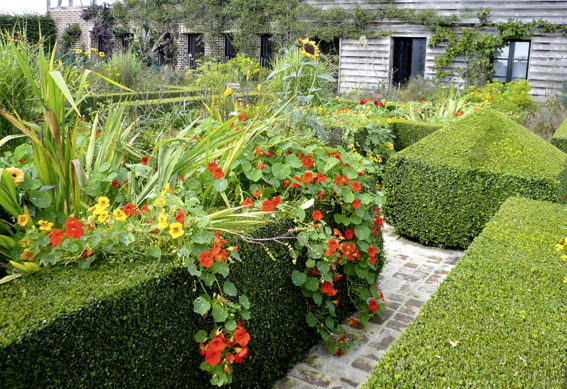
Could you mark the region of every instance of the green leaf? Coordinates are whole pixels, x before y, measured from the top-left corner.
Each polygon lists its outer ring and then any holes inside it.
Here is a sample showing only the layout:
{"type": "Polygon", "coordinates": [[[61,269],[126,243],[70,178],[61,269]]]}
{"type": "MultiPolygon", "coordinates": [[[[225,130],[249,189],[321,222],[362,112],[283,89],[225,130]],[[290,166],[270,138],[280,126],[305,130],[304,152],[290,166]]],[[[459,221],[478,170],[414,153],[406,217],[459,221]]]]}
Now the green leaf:
{"type": "Polygon", "coordinates": [[[249,300],[247,296],[239,296],[239,301],[242,306],[246,309],[249,309],[250,307],[250,305],[249,300]]]}
{"type": "Polygon", "coordinates": [[[326,73],[322,73],[324,74],[318,74],[317,77],[327,81],[334,82],[336,82],[336,78],[335,80],[333,77],[326,73]]]}
{"type": "Polygon", "coordinates": [[[319,287],[319,283],[317,279],[317,278],[312,277],[308,277],[304,284],[303,285],[305,288],[311,291],[317,291],[319,287]]]}
{"type": "Polygon", "coordinates": [[[330,330],[334,330],[334,321],[331,317],[327,317],[325,323],[326,327],[330,329],[330,330]]]}
{"type": "Polygon", "coordinates": [[[316,320],[311,314],[307,314],[306,317],[306,321],[309,327],[314,327],[316,324],[316,320]]]}
{"type": "Polygon", "coordinates": [[[368,271],[357,264],[356,266],[355,264],[355,271],[358,277],[362,279],[365,279],[368,275],[368,271]]]}
{"type": "Polygon", "coordinates": [[[292,167],[298,168],[302,167],[302,162],[300,158],[293,154],[290,154],[286,156],[286,164],[292,167]]]}
{"type": "Polygon", "coordinates": [[[262,171],[258,169],[256,169],[249,172],[245,172],[246,177],[252,181],[256,182],[257,181],[262,177],[262,171]]]}
{"type": "Polygon", "coordinates": [[[300,208],[295,208],[290,211],[290,214],[296,217],[302,222],[305,218],[306,214],[304,209],[300,208]]]}
{"type": "Polygon", "coordinates": [[[350,219],[346,216],[342,214],[335,214],[334,217],[335,222],[340,223],[346,226],[348,226],[350,223],[350,219]]]}
{"type": "Polygon", "coordinates": [[[236,324],[235,320],[230,320],[225,324],[225,328],[229,331],[231,332],[236,330],[236,328],[237,324],[236,324]]]}
{"type": "Polygon", "coordinates": [[[216,279],[215,275],[211,273],[207,272],[201,272],[200,278],[204,281],[207,286],[212,286],[216,279]]]}
{"type": "Polygon", "coordinates": [[[359,314],[359,318],[358,318],[360,323],[363,324],[369,323],[368,322],[369,318],[368,314],[364,312],[360,312],[359,314]]]}
{"type": "Polygon", "coordinates": [[[213,186],[216,191],[221,192],[225,191],[228,186],[228,182],[225,178],[217,180],[214,181],[213,186]]]}
{"type": "Polygon", "coordinates": [[[290,166],[279,163],[277,163],[272,166],[272,174],[277,178],[281,180],[282,180],[290,175],[291,171],[291,170],[290,166]]]}
{"type": "Polygon", "coordinates": [[[196,190],[199,186],[200,184],[198,180],[194,179],[188,179],[190,180],[185,180],[184,183],[188,189],[192,190],[196,190]]]}
{"type": "Polygon", "coordinates": [[[199,330],[195,335],[194,338],[197,343],[203,343],[207,337],[207,332],[203,330],[199,330]]]}
{"type": "Polygon", "coordinates": [[[317,292],[313,294],[313,298],[314,302],[318,305],[321,305],[323,300],[321,293],[317,292]]]}
{"type": "Polygon", "coordinates": [[[308,268],[313,268],[316,264],[316,262],[312,259],[308,259],[306,262],[305,266],[308,268]]]}
{"type": "Polygon", "coordinates": [[[159,247],[153,246],[148,249],[148,254],[153,257],[157,258],[159,260],[161,257],[161,250],[159,247]]]}
{"type": "Polygon", "coordinates": [[[317,122],[317,120],[312,117],[307,117],[306,120],[307,124],[313,128],[313,129],[319,136],[323,141],[327,141],[327,133],[323,127],[317,122]]]}
{"type": "Polygon", "coordinates": [[[295,286],[301,286],[306,282],[307,278],[307,275],[304,273],[294,270],[292,273],[292,280],[295,286]]]}
{"type": "Polygon", "coordinates": [[[203,316],[210,308],[211,307],[209,302],[202,296],[201,296],[196,299],[195,299],[193,303],[194,305],[194,312],[199,314],[203,316]]]}
{"type": "Polygon", "coordinates": [[[275,75],[280,73],[292,67],[292,65],[290,64],[284,64],[283,66],[278,69],[271,72],[266,79],[268,80],[275,75]]]}
{"type": "Polygon", "coordinates": [[[344,273],[347,275],[353,276],[356,274],[354,264],[351,262],[346,262],[343,268],[344,273]]]}
{"type": "Polygon", "coordinates": [[[244,320],[249,320],[250,318],[250,313],[249,311],[245,309],[240,312],[241,315],[244,320]]]}
{"type": "Polygon", "coordinates": [[[124,244],[127,245],[128,245],[135,242],[137,240],[136,239],[135,235],[129,232],[121,231],[118,236],[119,236],[119,241],[124,244]]]}
{"type": "Polygon", "coordinates": [[[30,193],[30,200],[32,204],[39,208],[47,208],[50,206],[52,201],[52,197],[48,192],[44,192],[36,190],[32,190],[30,193]]]}
{"type": "Polygon", "coordinates": [[[331,315],[335,316],[335,306],[332,301],[326,300],[325,302],[331,314],[331,315]]]}
{"type": "Polygon", "coordinates": [[[221,274],[222,276],[226,278],[228,275],[230,271],[229,265],[224,261],[215,261],[214,266],[217,272],[221,274]]]}
{"type": "Polygon", "coordinates": [[[215,322],[224,322],[228,317],[228,311],[218,304],[213,305],[212,314],[215,322]]]}
{"type": "Polygon", "coordinates": [[[225,281],[223,285],[223,290],[227,295],[232,296],[236,296],[237,294],[237,290],[235,286],[232,282],[228,281],[225,281]]]}
{"type": "Polygon", "coordinates": [[[361,240],[367,240],[370,235],[370,230],[368,226],[364,225],[357,225],[354,230],[356,237],[361,240]]]}

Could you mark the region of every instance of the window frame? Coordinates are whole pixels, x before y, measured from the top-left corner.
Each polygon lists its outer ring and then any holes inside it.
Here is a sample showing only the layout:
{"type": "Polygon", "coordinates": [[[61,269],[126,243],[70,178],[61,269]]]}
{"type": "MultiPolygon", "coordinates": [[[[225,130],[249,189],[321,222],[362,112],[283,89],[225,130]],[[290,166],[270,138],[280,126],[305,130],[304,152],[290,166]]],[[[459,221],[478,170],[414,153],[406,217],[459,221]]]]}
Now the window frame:
{"type": "MultiPolygon", "coordinates": [[[[492,57],[492,73],[491,78],[506,83],[517,80],[528,79],[531,51],[531,40],[510,40],[512,41],[507,41],[508,45],[508,58],[502,57],[492,57]],[[506,76],[505,81],[501,80],[502,77],[495,77],[494,60],[507,60],[506,76]],[[525,77],[521,78],[512,78],[513,70],[514,60],[526,62],[526,68],[525,77]],[[528,49],[527,59],[515,59],[516,44],[517,42],[527,43],[529,44],[528,49]]],[[[503,48],[507,46],[502,46],[503,48]]]]}
{"type": "Polygon", "coordinates": [[[193,70],[197,68],[195,60],[201,58],[205,55],[205,49],[203,39],[203,34],[195,33],[187,34],[188,64],[189,68],[193,70]],[[197,40],[201,40],[201,44],[203,48],[203,52],[196,52],[197,40]]]}

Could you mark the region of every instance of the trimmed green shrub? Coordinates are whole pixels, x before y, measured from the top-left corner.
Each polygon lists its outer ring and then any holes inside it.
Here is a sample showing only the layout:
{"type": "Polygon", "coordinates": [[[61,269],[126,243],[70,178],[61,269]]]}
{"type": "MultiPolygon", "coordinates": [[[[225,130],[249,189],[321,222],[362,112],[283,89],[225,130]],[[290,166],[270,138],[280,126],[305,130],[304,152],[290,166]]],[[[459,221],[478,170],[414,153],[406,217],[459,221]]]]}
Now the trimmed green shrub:
{"type": "Polygon", "coordinates": [[[533,133],[499,113],[489,109],[483,109],[460,119],[391,157],[387,166],[384,183],[386,198],[384,213],[387,222],[394,226],[403,234],[416,239],[423,243],[441,246],[466,248],[508,197],[516,195],[539,200],[565,202],[567,179],[566,161],[567,155],[533,133]]]}
{"type": "Polygon", "coordinates": [[[565,236],[565,230],[561,228],[565,214],[561,205],[511,197],[503,206],[474,242],[423,308],[416,319],[392,345],[374,368],[364,388],[564,388],[567,344],[567,289],[562,283],[564,275],[559,269],[561,261],[554,245],[565,236]]]}
{"type": "MultiPolygon", "coordinates": [[[[193,300],[200,294],[199,285],[175,258],[157,260],[141,258],[133,262],[101,262],[96,269],[53,268],[22,279],[19,286],[13,283],[0,286],[0,382],[9,388],[52,387],[181,388],[201,388],[210,386],[209,377],[198,368],[203,360],[193,336],[199,329],[211,329],[210,317],[205,321],[193,311],[193,300]]],[[[272,260],[261,245],[248,244],[231,237],[228,244],[238,244],[242,262],[232,263],[229,278],[241,294],[247,295],[250,301],[251,320],[244,324],[252,336],[249,355],[242,364],[235,365],[232,388],[268,388],[319,339],[315,331],[306,325],[306,305],[300,289],[293,284],[291,278],[292,271],[305,269],[306,256],[300,257],[294,266],[286,247],[273,242],[266,243],[276,260],[272,260]]],[[[281,219],[276,224],[260,227],[252,234],[257,237],[272,237],[286,232],[295,225],[291,219],[281,219]]],[[[347,305],[346,281],[338,282],[340,302],[338,317],[342,320],[353,307],[347,305]]],[[[383,251],[379,247],[379,262],[384,263],[383,251]]]]}
{"type": "Polygon", "coordinates": [[[147,100],[156,101],[173,98],[178,98],[190,96],[194,96],[195,92],[200,92],[200,90],[196,88],[178,88],[174,89],[172,88],[167,90],[159,91],[133,92],[109,93],[88,96],[82,104],[83,108],[90,108],[95,109],[97,102],[114,103],[124,101],[145,101],[147,100]]]}
{"type": "MultiPolygon", "coordinates": [[[[128,107],[135,107],[140,110],[143,110],[151,106],[159,106],[166,110],[173,105],[185,104],[196,108],[201,106],[204,99],[204,96],[192,96],[190,97],[178,97],[165,99],[147,100],[140,101],[136,100],[126,101],[124,104],[128,107]]],[[[240,93],[234,94],[235,97],[242,98],[246,98],[250,101],[252,101],[261,94],[257,92],[250,92],[246,93],[240,93]]],[[[221,96],[210,96],[208,100],[219,99],[221,96]]]]}
{"type": "MultiPolygon", "coordinates": [[[[14,30],[23,32],[26,39],[32,45],[39,43],[42,38],[47,40],[46,44],[50,47],[54,46],[56,38],[56,28],[53,20],[49,15],[30,14],[18,15],[0,14],[0,31],[6,31],[10,33],[14,30]]],[[[51,50],[47,49],[45,50],[49,52],[51,50]]]]}
{"type": "Polygon", "coordinates": [[[553,136],[551,140],[551,144],[552,144],[561,150],[567,153],[567,119],[565,120],[564,120],[560,126],[556,131],[553,136]]]}

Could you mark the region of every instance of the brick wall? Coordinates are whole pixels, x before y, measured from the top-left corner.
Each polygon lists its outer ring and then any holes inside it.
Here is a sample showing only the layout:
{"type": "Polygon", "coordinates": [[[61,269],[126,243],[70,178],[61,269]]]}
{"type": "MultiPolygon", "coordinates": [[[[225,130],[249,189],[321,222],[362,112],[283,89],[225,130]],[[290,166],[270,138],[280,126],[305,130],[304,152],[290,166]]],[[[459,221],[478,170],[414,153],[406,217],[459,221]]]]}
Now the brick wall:
{"type": "Polygon", "coordinates": [[[69,26],[76,23],[81,27],[81,35],[77,42],[73,46],[74,49],[83,49],[90,50],[91,46],[97,48],[94,46],[90,35],[90,31],[93,26],[92,22],[83,20],[81,17],[82,12],[85,7],[79,6],[72,7],[67,7],[53,8],[49,10],[49,14],[54,21],[56,28],[56,37],[58,42],[59,42],[65,29],[69,26]]]}

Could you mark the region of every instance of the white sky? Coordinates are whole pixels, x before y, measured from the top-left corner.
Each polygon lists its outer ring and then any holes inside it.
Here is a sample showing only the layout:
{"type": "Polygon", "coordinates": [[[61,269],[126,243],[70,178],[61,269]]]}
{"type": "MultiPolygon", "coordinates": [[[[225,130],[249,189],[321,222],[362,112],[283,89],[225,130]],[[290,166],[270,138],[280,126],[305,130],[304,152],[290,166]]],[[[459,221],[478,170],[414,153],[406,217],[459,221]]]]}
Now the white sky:
{"type": "MultiPolygon", "coordinates": [[[[0,0],[0,13],[21,14],[28,12],[41,14],[45,14],[47,10],[47,0],[0,0]]],[[[73,0],[73,5],[81,5],[81,3],[86,6],[91,4],[91,0],[73,0]]],[[[110,4],[116,0],[96,0],[97,4],[107,3],[110,4]]],[[[62,6],[66,6],[69,4],[69,0],[62,0],[62,6]]],[[[58,0],[51,0],[51,6],[54,7],[57,3],[58,0]]]]}

